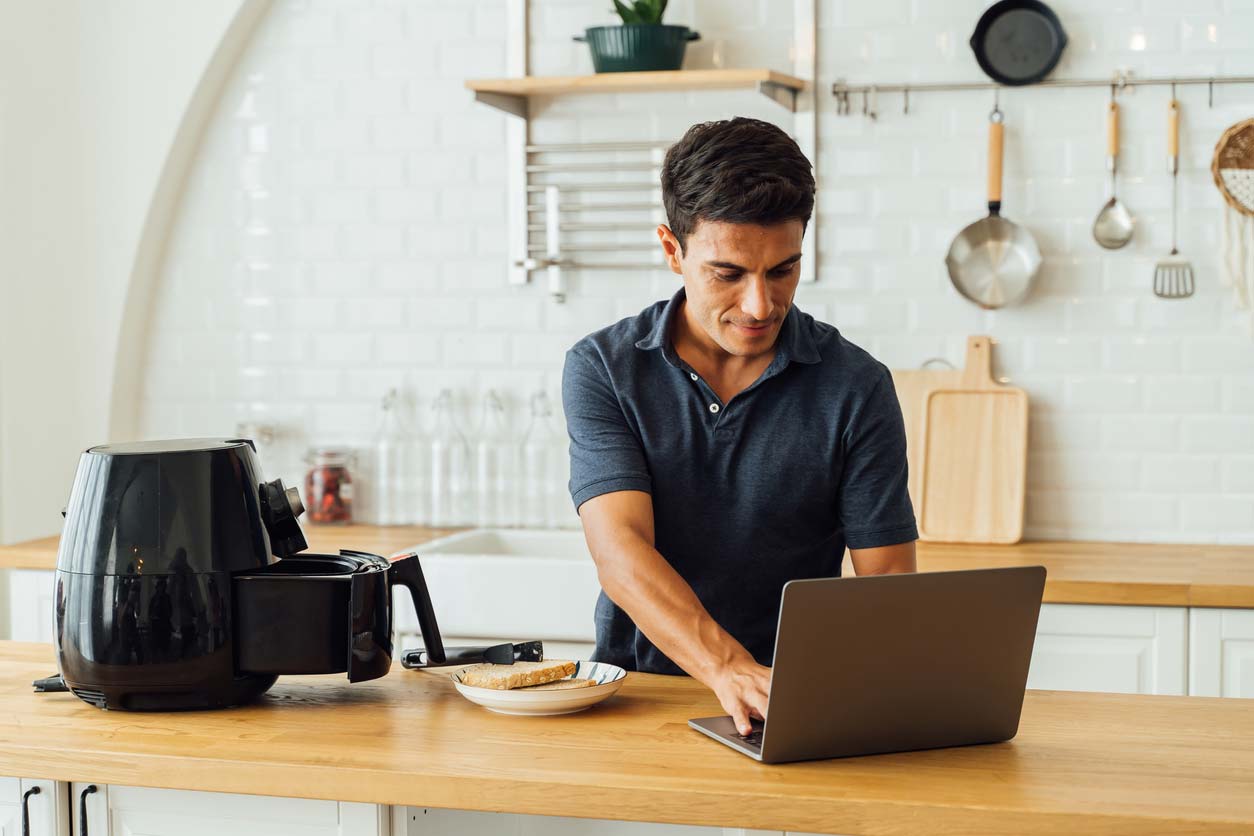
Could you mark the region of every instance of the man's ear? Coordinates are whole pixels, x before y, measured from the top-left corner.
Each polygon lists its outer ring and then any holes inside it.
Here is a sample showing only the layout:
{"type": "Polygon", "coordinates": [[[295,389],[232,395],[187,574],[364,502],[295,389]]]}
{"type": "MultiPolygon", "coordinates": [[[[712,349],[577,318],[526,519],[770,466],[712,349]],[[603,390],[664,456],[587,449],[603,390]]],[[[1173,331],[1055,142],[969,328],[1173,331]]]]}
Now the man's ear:
{"type": "Polygon", "coordinates": [[[682,275],[681,262],[683,255],[682,247],[673,233],[667,225],[660,223],[655,231],[661,243],[665,259],[674,273],[682,275]]]}

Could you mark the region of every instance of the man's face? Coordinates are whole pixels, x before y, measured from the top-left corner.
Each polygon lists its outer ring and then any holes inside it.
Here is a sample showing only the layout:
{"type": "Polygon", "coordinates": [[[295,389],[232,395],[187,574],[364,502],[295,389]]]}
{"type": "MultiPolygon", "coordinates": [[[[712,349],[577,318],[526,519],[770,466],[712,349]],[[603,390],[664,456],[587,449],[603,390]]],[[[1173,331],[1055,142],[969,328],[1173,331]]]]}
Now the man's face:
{"type": "Polygon", "coordinates": [[[798,286],[804,225],[798,219],[769,226],[700,221],[682,249],[668,227],[661,225],[657,231],[672,270],[682,275],[686,291],[686,318],[699,338],[702,332],[727,354],[749,358],[772,349],[798,286]]]}

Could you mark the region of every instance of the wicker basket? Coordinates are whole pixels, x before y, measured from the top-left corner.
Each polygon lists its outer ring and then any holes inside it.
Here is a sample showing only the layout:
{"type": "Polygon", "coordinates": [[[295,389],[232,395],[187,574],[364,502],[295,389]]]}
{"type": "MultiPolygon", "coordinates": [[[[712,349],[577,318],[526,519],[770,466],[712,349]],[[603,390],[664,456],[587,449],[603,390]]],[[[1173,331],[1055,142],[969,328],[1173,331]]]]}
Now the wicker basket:
{"type": "Polygon", "coordinates": [[[1254,119],[1248,119],[1235,124],[1225,131],[1216,145],[1212,159],[1211,170],[1214,181],[1224,199],[1232,208],[1245,215],[1254,215],[1254,119]]]}

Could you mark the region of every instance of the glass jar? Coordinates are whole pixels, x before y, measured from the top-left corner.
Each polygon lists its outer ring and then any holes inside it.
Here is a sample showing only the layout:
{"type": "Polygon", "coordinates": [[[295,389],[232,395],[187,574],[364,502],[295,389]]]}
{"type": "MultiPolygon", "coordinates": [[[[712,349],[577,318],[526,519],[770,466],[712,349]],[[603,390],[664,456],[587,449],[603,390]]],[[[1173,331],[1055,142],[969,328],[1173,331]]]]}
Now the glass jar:
{"type": "Polygon", "coordinates": [[[316,523],[332,523],[343,524],[352,522],[353,488],[349,465],[352,455],[351,451],[345,448],[315,447],[308,450],[305,461],[311,465],[305,479],[305,503],[310,521],[316,523]]]}

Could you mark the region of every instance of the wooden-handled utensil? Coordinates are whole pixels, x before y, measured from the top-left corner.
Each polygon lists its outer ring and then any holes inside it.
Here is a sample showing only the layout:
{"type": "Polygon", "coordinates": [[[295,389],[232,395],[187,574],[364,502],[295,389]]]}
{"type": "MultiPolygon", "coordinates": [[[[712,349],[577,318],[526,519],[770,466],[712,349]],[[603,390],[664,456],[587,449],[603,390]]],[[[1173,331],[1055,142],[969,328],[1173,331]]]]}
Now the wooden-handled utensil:
{"type": "Polygon", "coordinates": [[[988,216],[966,226],[955,238],[946,257],[946,264],[952,284],[961,295],[983,308],[995,309],[1014,302],[1026,295],[1041,264],[1040,250],[1031,234],[1025,229],[1001,216],[1004,125],[1002,112],[995,106],[989,117],[988,216]]]}
{"type": "Polygon", "coordinates": [[[1117,170],[1119,151],[1119,108],[1112,89],[1112,98],[1107,111],[1107,146],[1106,163],[1110,178],[1110,197],[1099,212],[1093,224],[1093,237],[1099,245],[1107,249],[1119,249],[1129,243],[1132,238],[1134,229],[1133,219],[1126,206],[1119,201],[1116,195],[1117,170]]]}
{"type": "Polygon", "coordinates": [[[1172,245],[1168,257],[1158,262],[1154,274],[1153,291],[1156,296],[1167,299],[1187,298],[1194,293],[1195,285],[1192,263],[1178,257],[1177,240],[1179,143],[1179,124],[1180,112],[1179,103],[1173,96],[1169,106],[1168,131],[1168,168],[1172,178],[1172,245]]]}

